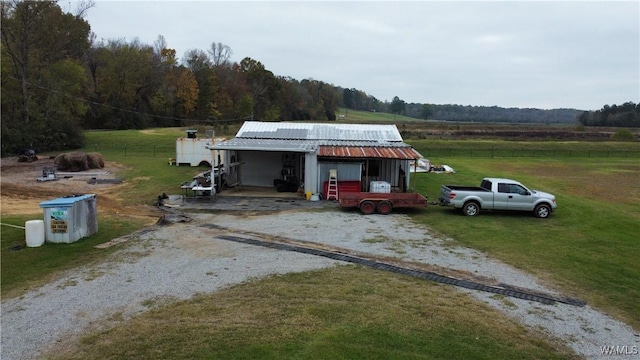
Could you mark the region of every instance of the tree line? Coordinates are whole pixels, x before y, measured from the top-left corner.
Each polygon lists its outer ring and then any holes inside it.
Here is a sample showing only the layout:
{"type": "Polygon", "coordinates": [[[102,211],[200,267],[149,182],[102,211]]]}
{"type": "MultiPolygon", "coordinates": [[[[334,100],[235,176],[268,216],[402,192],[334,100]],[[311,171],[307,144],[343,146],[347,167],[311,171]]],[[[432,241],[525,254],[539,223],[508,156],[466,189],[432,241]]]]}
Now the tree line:
{"type": "MultiPolygon", "coordinates": [[[[80,1],[74,12],[63,11],[56,1],[1,1],[1,76],[2,156],[16,154],[24,148],[46,151],[83,147],[83,129],[138,129],[154,127],[226,124],[248,120],[275,121],[311,120],[316,121],[335,120],[338,108],[399,114],[421,119],[460,121],[568,123],[575,122],[581,111],[569,109],[548,110],[407,103],[396,96],[390,102],[381,100],[361,90],[337,86],[313,79],[298,80],[287,76],[276,76],[257,60],[247,57],[238,62],[231,62],[232,48],[220,42],[212,42],[209,49],[190,49],[180,59],[161,34],[153,44],[117,39],[98,41],[84,15],[94,5],[92,0],[80,1]]],[[[618,124],[623,116],[607,107],[606,118],[618,124]]],[[[605,113],[604,109],[596,114],[581,115],[591,124],[605,113]]]]}
{"type": "Polygon", "coordinates": [[[128,42],[118,39],[98,41],[84,15],[94,5],[91,1],[81,2],[74,13],[63,11],[56,1],[1,1],[2,28],[1,68],[2,76],[2,155],[15,154],[25,147],[44,151],[82,147],[83,143],[82,130],[87,129],[121,129],[225,123],[253,119],[266,121],[287,120],[335,120],[337,108],[342,104],[343,89],[321,81],[310,79],[301,80],[275,75],[257,60],[247,57],[238,62],[230,62],[232,51],[229,46],[214,41],[207,50],[189,49],[180,61],[161,34],[152,45],[135,40],[128,42]]]}
{"type": "Polygon", "coordinates": [[[621,105],[605,105],[600,110],[592,111],[586,111],[581,114],[578,119],[581,124],[587,126],[629,127],[640,127],[640,103],[636,104],[632,102],[626,102],[621,105]]]}
{"type": "Polygon", "coordinates": [[[436,104],[421,104],[411,103],[406,105],[406,115],[422,119],[427,119],[466,122],[474,122],[487,123],[492,122],[522,124],[532,123],[551,124],[577,124],[577,117],[583,112],[579,110],[562,108],[558,109],[512,108],[506,108],[495,106],[480,106],[445,104],[440,105],[436,104]]]}

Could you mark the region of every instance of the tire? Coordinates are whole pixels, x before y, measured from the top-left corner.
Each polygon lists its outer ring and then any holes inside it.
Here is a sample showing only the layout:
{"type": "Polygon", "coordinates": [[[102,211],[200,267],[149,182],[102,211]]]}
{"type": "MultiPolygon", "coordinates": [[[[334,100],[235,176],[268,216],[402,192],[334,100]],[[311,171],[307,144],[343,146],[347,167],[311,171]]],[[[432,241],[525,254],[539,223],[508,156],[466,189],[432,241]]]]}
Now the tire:
{"type": "Polygon", "coordinates": [[[473,201],[467,203],[465,203],[462,209],[464,215],[469,216],[477,216],[480,212],[480,206],[477,202],[473,201]]]}
{"type": "Polygon", "coordinates": [[[551,209],[549,205],[545,204],[540,204],[535,207],[534,211],[534,215],[539,218],[548,218],[551,213],[551,209]]]}
{"type": "Polygon", "coordinates": [[[387,215],[391,213],[393,208],[392,203],[389,201],[384,200],[384,201],[379,202],[377,206],[377,211],[378,213],[383,215],[387,215]]]}
{"type": "Polygon", "coordinates": [[[374,213],[376,208],[374,203],[371,201],[363,201],[360,205],[359,207],[362,214],[367,215],[372,214],[374,213]]]}

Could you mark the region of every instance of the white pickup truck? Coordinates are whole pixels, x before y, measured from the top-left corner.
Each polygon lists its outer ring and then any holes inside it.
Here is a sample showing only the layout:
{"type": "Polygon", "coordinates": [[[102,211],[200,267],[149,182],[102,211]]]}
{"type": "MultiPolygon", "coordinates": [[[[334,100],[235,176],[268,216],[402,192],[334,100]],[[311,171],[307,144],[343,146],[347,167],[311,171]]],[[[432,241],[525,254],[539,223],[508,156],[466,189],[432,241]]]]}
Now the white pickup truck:
{"type": "Polygon", "coordinates": [[[515,180],[498,178],[486,178],[482,180],[480,187],[461,186],[451,185],[442,185],[441,192],[439,200],[441,205],[452,206],[458,209],[462,209],[463,213],[468,216],[475,216],[479,214],[481,210],[502,210],[525,211],[532,211],[535,216],[539,218],[547,218],[557,207],[555,196],[551,194],[539,191],[529,189],[515,180]]]}

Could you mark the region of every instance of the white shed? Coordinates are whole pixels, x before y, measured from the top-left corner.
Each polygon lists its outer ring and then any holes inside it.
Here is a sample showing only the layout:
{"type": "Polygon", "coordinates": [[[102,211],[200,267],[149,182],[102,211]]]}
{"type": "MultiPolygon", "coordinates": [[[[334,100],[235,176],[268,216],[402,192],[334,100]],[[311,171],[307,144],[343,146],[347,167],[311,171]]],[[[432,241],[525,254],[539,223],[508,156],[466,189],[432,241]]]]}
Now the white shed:
{"type": "Polygon", "coordinates": [[[403,141],[396,125],[318,123],[266,122],[249,121],[244,123],[235,138],[214,144],[213,149],[226,150],[223,162],[227,176],[227,185],[232,186],[241,184],[248,186],[284,186],[286,192],[289,185],[292,191],[300,187],[306,192],[325,194],[330,169],[338,169],[338,186],[346,186],[351,191],[367,191],[371,181],[385,181],[402,191],[409,186],[409,176],[403,176],[409,173],[410,163],[422,157],[417,151],[403,141]]]}

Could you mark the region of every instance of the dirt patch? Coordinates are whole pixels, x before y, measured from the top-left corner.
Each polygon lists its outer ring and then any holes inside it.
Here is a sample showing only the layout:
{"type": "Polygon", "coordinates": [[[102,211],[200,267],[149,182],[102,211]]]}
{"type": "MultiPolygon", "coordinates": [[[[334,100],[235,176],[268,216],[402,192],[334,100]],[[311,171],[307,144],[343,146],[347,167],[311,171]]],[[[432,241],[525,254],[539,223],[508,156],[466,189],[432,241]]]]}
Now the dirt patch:
{"type": "Polygon", "coordinates": [[[143,130],[139,130],[139,132],[144,134],[147,135],[161,135],[157,130],[153,129],[147,129],[143,130]]]}
{"type": "Polygon", "coordinates": [[[3,216],[18,215],[27,215],[43,213],[38,203],[59,197],[74,194],[96,194],[98,198],[98,210],[100,214],[119,215],[143,217],[157,218],[159,214],[158,210],[149,206],[124,206],[122,201],[118,196],[129,184],[125,181],[119,184],[99,183],[88,183],[92,178],[99,179],[112,179],[117,177],[118,172],[126,168],[122,165],[112,162],[105,162],[104,168],[68,173],[58,172],[58,181],[36,181],[42,176],[43,168],[51,168],[55,165],[53,159],[41,159],[32,163],[18,162],[16,158],[1,158],[0,163],[0,212],[3,216]]]}

